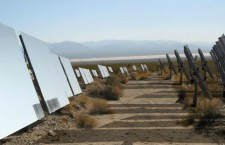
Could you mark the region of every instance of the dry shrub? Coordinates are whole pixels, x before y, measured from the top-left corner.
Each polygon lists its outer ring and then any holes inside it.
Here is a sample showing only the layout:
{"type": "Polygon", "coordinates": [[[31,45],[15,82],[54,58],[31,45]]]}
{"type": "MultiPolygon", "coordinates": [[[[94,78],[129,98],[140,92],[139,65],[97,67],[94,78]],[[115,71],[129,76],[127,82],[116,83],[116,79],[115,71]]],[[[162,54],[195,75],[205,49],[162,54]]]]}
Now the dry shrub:
{"type": "Polygon", "coordinates": [[[194,86],[192,85],[184,85],[184,83],[181,87],[180,91],[178,93],[178,98],[177,102],[180,103],[184,103],[185,107],[189,107],[193,105],[193,94],[188,94],[185,92],[192,91],[194,90],[194,86]]]}
{"type": "Polygon", "coordinates": [[[223,117],[220,111],[223,105],[222,101],[218,98],[214,98],[210,100],[199,95],[196,108],[189,108],[190,113],[188,117],[182,121],[180,123],[185,126],[194,125],[195,129],[198,131],[203,131],[208,129],[206,128],[212,127],[217,119],[219,119],[223,117]]]}
{"type": "Polygon", "coordinates": [[[86,113],[84,112],[91,114],[110,114],[114,112],[109,108],[109,106],[106,100],[102,99],[87,97],[89,96],[81,95],[83,96],[79,96],[71,101],[70,104],[65,107],[62,112],[65,114],[69,115],[74,118],[75,116],[76,118],[77,113],[81,112],[86,113]]]}
{"type": "Polygon", "coordinates": [[[175,74],[173,76],[172,74],[172,79],[171,80],[175,82],[179,82],[180,80],[180,74],[176,74],[178,75],[175,74]]]}
{"type": "Polygon", "coordinates": [[[90,104],[92,102],[90,98],[88,96],[84,95],[80,96],[79,96],[76,98],[75,99],[73,102],[70,103],[75,105],[74,106],[75,108],[77,104],[78,105],[82,107],[83,108],[87,108],[88,104],[90,104]]]}
{"type": "Polygon", "coordinates": [[[190,84],[188,85],[183,84],[182,86],[182,90],[183,89],[186,91],[194,91],[195,88],[193,87],[195,86],[190,84]]]}
{"type": "Polygon", "coordinates": [[[133,72],[130,74],[131,80],[137,80],[137,73],[136,72],[133,72]]]}
{"type": "Polygon", "coordinates": [[[188,113],[188,115],[185,119],[178,122],[180,124],[183,126],[187,127],[194,124],[195,122],[195,115],[194,115],[190,113],[189,115],[188,113]]]}
{"type": "Polygon", "coordinates": [[[105,83],[108,87],[108,85],[113,86],[120,86],[121,88],[120,79],[118,76],[114,75],[111,76],[106,79],[106,83],[105,83]]]}
{"type": "Polygon", "coordinates": [[[210,113],[214,113],[219,112],[220,109],[223,105],[222,101],[218,98],[214,98],[210,100],[211,99],[204,98],[203,96],[199,96],[198,98],[197,105],[197,109],[199,112],[208,113],[206,114],[210,113]]]}
{"type": "Polygon", "coordinates": [[[107,79],[105,83],[101,82],[97,82],[92,84],[88,87],[88,93],[91,97],[96,98],[102,98],[108,100],[119,100],[119,99],[123,94],[123,89],[120,83],[120,81],[118,77],[116,76],[112,76],[107,79]]]}
{"type": "Polygon", "coordinates": [[[169,71],[166,67],[166,69],[164,69],[162,76],[164,79],[169,79],[169,71]]]}
{"type": "MultiPolygon", "coordinates": [[[[182,123],[184,126],[188,126],[194,124],[195,129],[198,131],[203,131],[208,129],[206,128],[212,127],[217,119],[221,118],[223,117],[220,111],[221,107],[222,109],[223,104],[220,98],[212,98],[211,100],[206,98],[202,96],[199,96],[197,101],[197,105],[196,108],[189,108],[189,111],[191,111],[191,113],[188,117],[188,118],[182,121],[182,123]]],[[[190,100],[192,100],[191,98],[190,100]]]]}
{"type": "Polygon", "coordinates": [[[138,72],[136,75],[137,80],[146,80],[148,78],[149,74],[148,72],[138,72]]]}
{"type": "Polygon", "coordinates": [[[60,121],[61,124],[68,124],[68,122],[69,122],[67,118],[62,118],[60,121]]]}
{"type": "Polygon", "coordinates": [[[120,87],[116,86],[106,86],[105,90],[104,91],[104,98],[108,100],[119,100],[119,98],[123,95],[123,91],[120,87]]]}
{"type": "Polygon", "coordinates": [[[88,89],[88,94],[93,97],[99,97],[103,95],[102,91],[103,92],[105,88],[105,86],[102,82],[98,81],[96,81],[94,82],[88,86],[87,91],[88,89]]]}
{"type": "Polygon", "coordinates": [[[73,104],[71,103],[66,106],[61,110],[60,109],[60,113],[65,114],[72,115],[75,109],[74,108],[73,104]]]}
{"type": "Polygon", "coordinates": [[[220,111],[220,110],[223,105],[222,101],[218,98],[214,98],[210,100],[206,98],[200,97],[199,101],[198,99],[197,108],[195,114],[196,118],[198,118],[198,120],[195,126],[195,128],[199,131],[204,131],[208,129],[206,128],[212,127],[217,119],[223,118],[223,116],[220,111]]]}
{"type": "Polygon", "coordinates": [[[95,119],[90,116],[86,114],[80,113],[81,114],[77,114],[76,117],[75,122],[78,128],[83,128],[88,129],[96,127],[97,123],[95,119]]]}
{"type": "Polygon", "coordinates": [[[68,115],[74,118],[76,116],[77,112],[84,111],[84,112],[87,111],[89,104],[91,104],[91,101],[89,97],[85,95],[81,95],[83,96],[73,97],[75,98],[70,98],[70,104],[69,104],[60,111],[62,113],[66,115],[68,115]]]}
{"type": "Polygon", "coordinates": [[[121,75],[119,76],[120,80],[120,83],[125,84],[127,84],[128,80],[128,79],[125,75],[121,75]]]}
{"type": "Polygon", "coordinates": [[[106,100],[100,99],[92,99],[92,103],[89,109],[89,113],[92,114],[112,114],[113,112],[109,107],[109,105],[108,105],[106,100]]]}
{"type": "Polygon", "coordinates": [[[184,103],[185,107],[191,107],[193,104],[193,98],[194,98],[193,94],[186,94],[186,95],[184,99],[184,103]]]}
{"type": "MultiPolygon", "coordinates": [[[[77,98],[76,97],[75,101],[73,101],[77,103],[74,103],[82,107],[83,108],[83,112],[86,112],[92,114],[109,114],[114,112],[109,108],[109,105],[108,105],[106,100],[97,98],[93,98],[86,96],[81,96],[77,98]]],[[[73,106],[76,107],[76,105],[73,106]]]]}

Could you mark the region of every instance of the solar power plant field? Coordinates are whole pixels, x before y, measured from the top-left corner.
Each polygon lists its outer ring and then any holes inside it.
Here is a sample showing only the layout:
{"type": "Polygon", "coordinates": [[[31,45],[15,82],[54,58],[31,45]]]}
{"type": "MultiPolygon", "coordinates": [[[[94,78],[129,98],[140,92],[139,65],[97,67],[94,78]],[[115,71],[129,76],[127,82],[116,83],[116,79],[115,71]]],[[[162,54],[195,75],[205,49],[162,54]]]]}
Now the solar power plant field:
{"type": "Polygon", "coordinates": [[[7,25],[0,23],[0,128],[0,145],[218,145],[225,145],[225,35],[223,34],[225,22],[224,17],[225,10],[223,1],[180,1],[176,0],[166,1],[130,1],[126,0],[120,1],[116,0],[112,1],[46,1],[41,0],[37,1],[2,1],[0,7],[0,21],[8,23],[7,25]]]}

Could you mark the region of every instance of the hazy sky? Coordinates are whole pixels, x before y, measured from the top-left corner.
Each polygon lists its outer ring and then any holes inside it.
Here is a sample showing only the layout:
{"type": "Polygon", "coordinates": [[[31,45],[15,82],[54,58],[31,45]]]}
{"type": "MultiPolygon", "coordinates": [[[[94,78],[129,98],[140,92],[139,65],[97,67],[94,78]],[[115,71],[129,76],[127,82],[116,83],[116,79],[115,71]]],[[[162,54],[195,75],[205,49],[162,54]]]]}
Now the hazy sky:
{"type": "Polygon", "coordinates": [[[203,41],[212,42],[216,40],[218,36],[225,32],[225,0],[0,0],[0,22],[12,26],[17,29],[28,33],[46,41],[55,42],[67,40],[78,41],[76,42],[112,39],[139,40],[173,40],[189,42],[190,41],[203,41]]]}

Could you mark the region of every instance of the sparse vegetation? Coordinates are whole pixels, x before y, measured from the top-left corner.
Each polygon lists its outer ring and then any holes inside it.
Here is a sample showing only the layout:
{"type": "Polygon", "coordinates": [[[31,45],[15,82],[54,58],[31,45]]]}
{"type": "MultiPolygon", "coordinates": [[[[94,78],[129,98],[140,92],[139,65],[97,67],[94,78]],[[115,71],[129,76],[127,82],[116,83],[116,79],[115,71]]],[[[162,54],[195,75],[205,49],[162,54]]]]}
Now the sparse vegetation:
{"type": "Polygon", "coordinates": [[[119,100],[123,93],[123,89],[120,83],[120,81],[118,77],[116,76],[112,76],[108,78],[107,78],[106,82],[103,82],[97,81],[89,86],[88,87],[88,93],[91,97],[96,98],[100,98],[108,100],[119,100]]]}
{"type": "Polygon", "coordinates": [[[88,89],[88,93],[91,97],[98,98],[105,98],[101,96],[105,95],[104,94],[105,87],[104,83],[103,83],[99,81],[96,81],[94,82],[88,86],[87,91],[88,89]]]}
{"type": "MultiPolygon", "coordinates": [[[[180,122],[181,124],[185,126],[194,125],[195,129],[198,131],[203,131],[207,129],[208,128],[213,126],[216,120],[223,117],[220,111],[223,105],[223,101],[222,101],[220,96],[218,96],[212,95],[215,97],[211,99],[206,98],[200,94],[198,94],[196,107],[194,108],[192,107],[193,101],[194,85],[183,85],[182,84],[181,89],[178,94],[178,98],[179,98],[177,102],[184,103],[185,108],[189,110],[190,112],[189,116],[187,118],[180,122]]],[[[218,90],[218,85],[214,83],[210,84],[208,84],[209,89],[212,90],[218,90]]],[[[197,89],[200,90],[200,88],[197,89]]]]}
{"type": "Polygon", "coordinates": [[[113,112],[114,111],[110,109],[108,105],[106,100],[100,99],[92,99],[92,103],[90,108],[89,111],[90,114],[95,114],[93,115],[98,114],[112,114],[113,112]]]}
{"type": "Polygon", "coordinates": [[[106,83],[105,83],[108,87],[108,85],[111,86],[117,86],[122,88],[120,81],[120,77],[116,76],[117,75],[113,75],[111,76],[106,79],[106,83]]]}
{"type": "Polygon", "coordinates": [[[106,86],[105,90],[104,91],[104,98],[108,100],[119,100],[119,99],[122,95],[122,89],[120,87],[114,86],[106,86]]]}
{"type": "Polygon", "coordinates": [[[221,100],[218,98],[213,98],[212,100],[206,99],[201,96],[198,101],[197,107],[195,108],[188,108],[190,112],[190,113],[187,118],[180,122],[182,125],[187,126],[194,125],[195,129],[199,131],[202,131],[210,127],[212,127],[214,122],[218,119],[223,117],[220,111],[221,108],[223,104],[221,100]]]}
{"type": "Polygon", "coordinates": [[[193,103],[193,94],[186,94],[185,91],[192,90],[193,90],[193,86],[186,86],[180,91],[179,95],[179,99],[177,100],[183,100],[186,110],[187,108],[190,112],[190,115],[180,123],[185,126],[194,125],[196,129],[201,131],[209,127],[213,126],[213,124],[217,119],[222,117],[220,110],[222,108],[223,104],[221,99],[217,97],[215,97],[212,99],[211,100],[206,98],[202,96],[198,96],[197,100],[197,104],[195,108],[193,108],[191,107],[193,103]]]}
{"type": "Polygon", "coordinates": [[[130,79],[133,80],[137,80],[137,72],[132,72],[130,75],[130,79]]]}
{"type": "Polygon", "coordinates": [[[150,76],[150,72],[132,72],[130,76],[131,80],[145,80],[150,76]]]}
{"type": "Polygon", "coordinates": [[[88,129],[93,128],[97,126],[97,124],[96,120],[89,115],[80,113],[81,114],[77,114],[75,121],[78,128],[83,128],[88,129]]]}
{"type": "Polygon", "coordinates": [[[180,74],[175,75],[177,74],[173,74],[171,80],[175,82],[181,81],[180,80],[180,74]]]}
{"type": "Polygon", "coordinates": [[[127,76],[123,75],[121,75],[119,76],[120,80],[120,83],[125,84],[129,81],[128,80],[127,76]]]}

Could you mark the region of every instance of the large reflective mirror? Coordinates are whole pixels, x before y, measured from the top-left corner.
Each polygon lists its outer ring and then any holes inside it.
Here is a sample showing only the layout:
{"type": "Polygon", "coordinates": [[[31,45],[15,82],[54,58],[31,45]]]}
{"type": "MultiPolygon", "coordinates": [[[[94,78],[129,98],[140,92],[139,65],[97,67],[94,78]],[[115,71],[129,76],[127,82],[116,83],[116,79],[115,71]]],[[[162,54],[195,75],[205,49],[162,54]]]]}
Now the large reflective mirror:
{"type": "Polygon", "coordinates": [[[1,139],[27,126],[44,117],[44,114],[35,90],[28,70],[24,59],[18,37],[13,29],[7,26],[0,24],[0,51],[1,49],[0,58],[0,68],[1,66],[0,73],[0,112],[1,116],[0,123],[0,139],[1,139]]]}
{"type": "Polygon", "coordinates": [[[74,71],[70,62],[70,60],[63,57],[60,57],[60,59],[62,63],[64,68],[70,84],[74,93],[74,95],[76,95],[82,93],[82,91],[79,84],[74,72],[74,71]]]}
{"type": "Polygon", "coordinates": [[[75,69],[76,76],[79,78],[81,77],[81,75],[78,69],[75,69]]]}
{"type": "Polygon", "coordinates": [[[65,106],[70,103],[69,102],[68,97],[73,95],[67,81],[60,63],[57,56],[51,53],[46,43],[24,33],[21,33],[21,35],[25,45],[25,48],[31,61],[31,65],[32,65],[38,82],[44,99],[47,105],[49,113],[51,113],[65,106]]]}
{"type": "Polygon", "coordinates": [[[104,73],[105,77],[109,77],[110,75],[106,66],[102,66],[103,68],[104,73]]]}
{"type": "Polygon", "coordinates": [[[88,78],[87,77],[85,73],[85,69],[81,68],[79,68],[80,73],[84,82],[84,84],[87,84],[85,85],[89,84],[88,78]]]}
{"type": "Polygon", "coordinates": [[[86,69],[86,74],[88,78],[89,82],[90,83],[94,82],[94,80],[89,69],[86,69]]]}
{"type": "Polygon", "coordinates": [[[123,67],[120,67],[120,70],[123,75],[124,73],[123,67]]]}
{"type": "Polygon", "coordinates": [[[102,65],[98,65],[98,68],[103,79],[104,77],[105,79],[106,75],[104,69],[102,65]]]}

